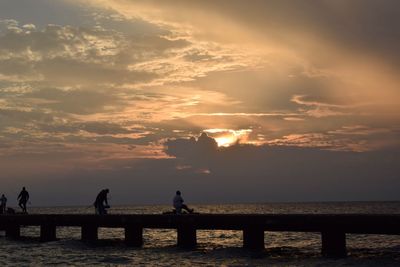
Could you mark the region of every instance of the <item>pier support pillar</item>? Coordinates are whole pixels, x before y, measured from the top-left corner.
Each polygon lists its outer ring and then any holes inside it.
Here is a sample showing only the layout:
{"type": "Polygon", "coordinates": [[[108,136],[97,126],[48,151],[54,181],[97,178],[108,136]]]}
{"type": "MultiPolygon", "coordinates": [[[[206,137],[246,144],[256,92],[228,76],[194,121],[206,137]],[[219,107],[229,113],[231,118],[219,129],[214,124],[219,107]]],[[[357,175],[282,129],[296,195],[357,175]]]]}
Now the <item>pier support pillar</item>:
{"type": "Polygon", "coordinates": [[[346,237],[344,232],[336,231],[324,231],[321,233],[322,241],[322,255],[325,257],[336,258],[345,257],[347,256],[346,243],[346,237]]]}
{"type": "Polygon", "coordinates": [[[196,247],[197,244],[196,229],[194,226],[190,225],[182,225],[177,227],[177,245],[182,248],[192,248],[196,247]]]}
{"type": "Polygon", "coordinates": [[[137,247],[141,247],[143,244],[143,227],[139,225],[127,225],[129,226],[125,226],[125,242],[127,246],[137,247]]]}
{"type": "Polygon", "coordinates": [[[56,226],[54,225],[49,224],[45,224],[40,226],[40,241],[45,242],[51,241],[55,241],[56,239],[56,226]]]}
{"type": "Polygon", "coordinates": [[[264,243],[264,229],[261,227],[248,227],[243,230],[243,247],[247,249],[256,250],[262,250],[265,248],[264,243]]]}
{"type": "Polygon", "coordinates": [[[20,236],[20,225],[19,225],[13,224],[15,225],[7,225],[5,228],[5,230],[6,238],[11,239],[18,239],[20,236]]]}
{"type": "Polygon", "coordinates": [[[81,236],[82,240],[87,241],[94,241],[98,239],[98,228],[97,226],[89,225],[83,225],[81,228],[81,236]]]}

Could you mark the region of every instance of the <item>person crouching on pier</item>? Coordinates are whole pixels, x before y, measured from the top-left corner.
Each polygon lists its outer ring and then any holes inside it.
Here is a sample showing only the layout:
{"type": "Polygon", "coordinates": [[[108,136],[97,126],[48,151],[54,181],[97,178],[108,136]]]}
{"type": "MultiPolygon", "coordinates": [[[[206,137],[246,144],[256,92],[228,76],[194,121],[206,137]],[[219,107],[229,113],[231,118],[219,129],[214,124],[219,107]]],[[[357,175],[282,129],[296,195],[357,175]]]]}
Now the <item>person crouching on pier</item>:
{"type": "Polygon", "coordinates": [[[23,212],[23,213],[27,213],[26,205],[29,199],[29,194],[27,190],[26,190],[24,186],[23,188],[19,195],[18,196],[19,204],[18,204],[21,208],[23,212]]]}
{"type": "Polygon", "coordinates": [[[181,195],[181,193],[180,191],[176,191],[176,194],[173,200],[173,205],[175,209],[176,214],[181,214],[182,210],[183,209],[190,213],[194,212],[193,211],[193,209],[190,209],[187,205],[183,204],[184,201],[181,195]]]}
{"type": "Polygon", "coordinates": [[[103,189],[105,190],[101,190],[97,196],[95,201],[94,204],[95,209],[95,213],[99,215],[103,215],[107,214],[107,212],[106,208],[109,208],[107,197],[108,192],[109,194],[109,189],[103,189]]]}

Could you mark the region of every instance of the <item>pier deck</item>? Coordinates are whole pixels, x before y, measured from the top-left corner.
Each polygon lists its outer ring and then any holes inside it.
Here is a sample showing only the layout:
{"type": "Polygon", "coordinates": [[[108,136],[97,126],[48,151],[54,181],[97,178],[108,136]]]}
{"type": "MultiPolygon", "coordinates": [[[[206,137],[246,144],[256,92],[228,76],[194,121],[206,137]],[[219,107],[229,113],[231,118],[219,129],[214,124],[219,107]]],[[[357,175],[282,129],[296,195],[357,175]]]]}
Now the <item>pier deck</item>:
{"type": "Polygon", "coordinates": [[[196,246],[196,230],[243,230],[243,244],[245,248],[257,250],[264,249],[264,231],[320,232],[322,239],[322,255],[330,257],[341,257],[346,256],[346,233],[353,234],[379,234],[400,235],[400,215],[333,214],[250,214],[211,214],[159,215],[155,214],[109,215],[53,214],[18,214],[14,215],[0,215],[0,228],[4,229],[8,238],[20,238],[20,226],[40,226],[40,240],[45,241],[51,241],[56,239],[56,227],[81,227],[82,240],[97,240],[99,227],[114,228],[125,228],[125,242],[131,246],[141,246],[143,242],[143,228],[164,229],[177,229],[177,246],[190,248],[196,246]]]}

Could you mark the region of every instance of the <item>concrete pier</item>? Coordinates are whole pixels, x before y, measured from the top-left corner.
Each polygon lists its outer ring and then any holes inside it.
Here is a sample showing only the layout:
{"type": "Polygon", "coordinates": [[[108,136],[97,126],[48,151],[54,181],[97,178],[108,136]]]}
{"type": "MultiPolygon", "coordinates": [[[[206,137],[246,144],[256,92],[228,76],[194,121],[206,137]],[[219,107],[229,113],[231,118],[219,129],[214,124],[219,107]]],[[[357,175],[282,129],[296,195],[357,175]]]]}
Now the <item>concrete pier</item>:
{"type": "Polygon", "coordinates": [[[98,239],[98,227],[95,225],[84,224],[81,228],[81,239],[84,241],[94,241],[98,239]]]}
{"type": "Polygon", "coordinates": [[[265,248],[264,241],[264,229],[261,227],[248,227],[243,230],[243,247],[247,249],[256,250],[262,250],[265,248]]]}
{"type": "Polygon", "coordinates": [[[143,227],[140,225],[136,225],[135,224],[131,225],[125,226],[125,242],[127,246],[137,247],[141,247],[143,244],[143,227]]]}
{"type": "Polygon", "coordinates": [[[328,257],[338,258],[347,256],[346,241],[346,235],[344,232],[332,230],[330,231],[324,231],[321,233],[322,243],[322,249],[321,251],[323,256],[328,257]]]}
{"type": "Polygon", "coordinates": [[[192,248],[196,247],[197,243],[196,229],[194,225],[189,224],[185,225],[178,226],[177,231],[177,245],[182,248],[192,248]]]}
{"type": "Polygon", "coordinates": [[[40,225],[40,239],[42,242],[55,241],[56,239],[56,226],[52,224],[44,224],[40,225]]]}
{"type": "Polygon", "coordinates": [[[18,239],[20,236],[20,225],[16,224],[9,224],[4,227],[6,236],[6,238],[11,239],[18,239]]]}
{"type": "Polygon", "coordinates": [[[197,244],[197,230],[236,230],[243,231],[243,247],[252,250],[264,250],[264,231],[301,232],[308,232],[321,233],[322,244],[321,251],[322,255],[328,257],[346,257],[346,234],[377,234],[400,235],[400,215],[334,214],[246,214],[192,214],[180,215],[168,214],[114,215],[54,214],[18,214],[14,215],[0,215],[0,230],[3,229],[7,238],[17,240],[20,236],[20,226],[40,226],[40,238],[42,242],[56,240],[56,227],[81,227],[82,241],[96,241],[98,237],[98,227],[125,229],[125,241],[127,246],[140,247],[143,243],[143,229],[177,229],[177,246],[184,248],[194,248],[197,244]]]}

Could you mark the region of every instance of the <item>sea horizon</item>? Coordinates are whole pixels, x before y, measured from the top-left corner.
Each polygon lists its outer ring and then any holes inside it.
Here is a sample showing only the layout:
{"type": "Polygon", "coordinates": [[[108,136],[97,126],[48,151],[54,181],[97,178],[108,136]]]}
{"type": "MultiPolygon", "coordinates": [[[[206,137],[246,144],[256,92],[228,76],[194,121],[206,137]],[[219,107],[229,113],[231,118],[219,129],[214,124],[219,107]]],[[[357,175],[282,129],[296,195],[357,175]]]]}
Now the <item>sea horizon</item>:
{"type": "MultiPolygon", "coordinates": [[[[243,205],[264,204],[305,204],[322,203],[320,204],[328,203],[326,204],[333,203],[393,203],[400,202],[400,200],[325,200],[317,201],[319,200],[299,201],[295,201],[290,200],[286,201],[275,201],[245,202],[247,201],[235,202],[224,201],[218,202],[203,202],[205,203],[197,202],[193,202],[189,204],[196,205],[243,205]]],[[[171,203],[164,202],[150,203],[117,203],[114,205],[121,206],[168,206],[168,205],[172,207],[172,200],[171,203]]],[[[35,205],[31,204],[30,207],[84,207],[88,205],[76,204],[70,204],[44,205],[35,205]]],[[[18,205],[10,205],[16,207],[18,205]]]]}

